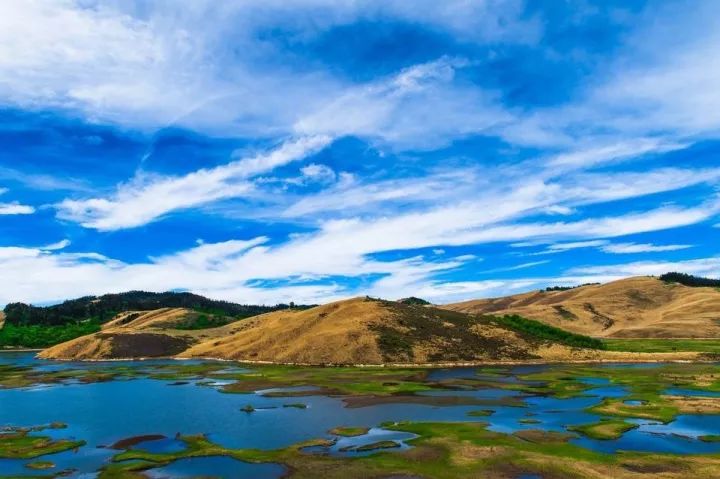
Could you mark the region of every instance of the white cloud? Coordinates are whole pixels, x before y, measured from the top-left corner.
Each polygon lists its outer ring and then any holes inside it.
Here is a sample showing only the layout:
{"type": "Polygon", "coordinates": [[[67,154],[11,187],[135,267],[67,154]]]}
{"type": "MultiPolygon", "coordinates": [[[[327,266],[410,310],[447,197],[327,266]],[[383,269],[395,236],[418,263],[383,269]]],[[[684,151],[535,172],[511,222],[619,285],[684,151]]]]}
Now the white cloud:
{"type": "Polygon", "coordinates": [[[596,173],[585,173],[581,172],[573,175],[568,175],[559,181],[562,188],[568,190],[563,194],[568,196],[570,204],[577,205],[638,197],[661,192],[677,190],[701,184],[716,185],[720,182],[720,168],[659,168],[640,171],[627,171],[596,173]]]}
{"type": "Polygon", "coordinates": [[[21,184],[34,190],[51,191],[72,191],[85,192],[92,191],[92,187],[86,182],[80,179],[68,178],[60,178],[54,175],[50,175],[24,172],[17,169],[9,168],[0,166],[0,179],[13,181],[21,184]]]}
{"type": "Polygon", "coordinates": [[[326,165],[320,164],[312,163],[301,168],[302,177],[309,179],[308,180],[320,182],[331,182],[336,179],[336,175],[333,169],[326,165]]]}
{"type": "Polygon", "coordinates": [[[35,213],[35,208],[31,206],[27,205],[20,204],[19,202],[11,202],[9,203],[0,203],[0,215],[26,215],[35,213]]]}
{"type": "Polygon", "coordinates": [[[720,258],[715,257],[682,261],[670,262],[645,261],[622,264],[578,267],[570,270],[569,274],[591,275],[619,277],[658,275],[668,272],[674,271],[709,277],[720,277],[720,258]]]}
{"type": "Polygon", "coordinates": [[[562,252],[577,249],[595,247],[602,246],[607,244],[607,240],[590,240],[588,241],[573,242],[552,244],[547,247],[546,253],[562,252]]]}
{"type": "Polygon", "coordinates": [[[430,1],[407,3],[402,1],[341,3],[321,0],[248,2],[158,2],[154,3],[57,0],[9,0],[0,4],[0,103],[32,109],[62,108],[80,113],[90,120],[152,130],[174,124],[204,131],[253,137],[278,138],[299,131],[326,134],[341,131],[383,136],[387,140],[413,144],[413,138],[426,142],[424,135],[456,137],[451,127],[440,130],[443,121],[452,121],[455,128],[470,120],[470,130],[487,122],[487,116],[478,115],[469,100],[483,98],[478,92],[466,90],[468,102],[462,103],[458,92],[443,93],[442,78],[435,88],[438,97],[418,95],[418,102],[432,100],[432,105],[410,104],[396,92],[416,88],[423,82],[415,74],[428,66],[409,69],[397,78],[396,89],[370,95],[366,109],[352,98],[374,89],[374,85],[356,85],[313,62],[292,62],[280,46],[267,39],[266,32],[281,31],[298,42],[312,42],[331,29],[361,21],[396,21],[424,25],[468,42],[532,43],[540,37],[540,22],[526,15],[520,0],[471,3],[453,0],[440,4],[430,1]],[[397,111],[402,101],[409,112],[437,114],[437,119],[423,128],[424,119],[395,114],[391,119],[382,112],[384,101],[397,111]],[[351,111],[336,117],[340,130],[316,116],[342,102],[351,105],[351,111]],[[391,127],[386,135],[382,135],[382,127],[391,127]]]}
{"type": "MultiPolygon", "coordinates": [[[[74,195],[57,205],[59,217],[102,232],[135,227],[187,208],[234,207],[236,217],[306,222],[317,229],[282,243],[264,237],[204,245],[130,265],[95,253],[64,253],[65,241],[42,248],[3,248],[0,254],[7,299],[59,299],[80,294],[142,288],[154,289],[189,288],[215,297],[262,302],[274,297],[311,301],[349,292],[325,278],[333,276],[386,275],[370,289],[380,295],[425,295],[438,298],[527,287],[543,279],[435,284],[433,275],[472,260],[464,256],[382,262],[368,258],[381,251],[513,241],[548,246],[543,253],[594,247],[613,253],[669,251],[686,245],[612,243],[607,239],[700,223],[718,215],[718,205],[712,201],[691,207],[651,206],[630,213],[624,209],[571,221],[586,205],[637,197],[699,185],[719,185],[719,168],[651,168],[652,155],[679,150],[720,132],[717,51],[720,39],[713,22],[717,7],[704,5],[701,14],[655,16],[654,9],[618,49],[619,57],[595,64],[591,82],[580,86],[565,105],[507,107],[501,91],[488,91],[470,70],[488,60],[480,55],[469,58],[443,57],[363,81],[342,76],[320,62],[294,62],[258,32],[278,31],[297,42],[310,44],[334,27],[362,20],[398,20],[423,25],[465,43],[532,44],[542,36],[540,21],[527,15],[522,1],[495,2],[333,2],[321,0],[246,2],[150,2],[139,6],[133,2],[9,1],[0,3],[0,105],[28,109],[66,109],[90,121],[152,131],[170,124],[207,133],[276,141],[307,134],[271,152],[178,176],[140,174],[109,192],[87,193],[88,185],[64,184],[74,195]],[[327,165],[305,164],[293,188],[277,192],[285,178],[256,178],[324,147],[329,136],[360,135],[380,149],[417,151],[449,144],[455,139],[477,134],[499,136],[511,145],[549,145],[551,153],[516,164],[494,165],[483,171],[465,167],[391,180],[376,170],[371,178],[334,171],[327,165]],[[248,282],[269,279],[288,282],[290,277],[323,279],[323,286],[300,283],[266,288],[248,282]],[[602,168],[641,158],[647,161],[642,169],[610,173],[602,168]],[[311,184],[323,190],[303,198],[292,191],[311,184]],[[665,35],[675,24],[684,25],[683,35],[665,35]]],[[[26,185],[51,190],[61,180],[26,176],[26,185]]],[[[3,202],[0,212],[33,213],[33,206],[3,202]]],[[[0,177],[24,180],[17,171],[0,167],[0,177]]],[[[592,275],[607,278],[625,274],[618,268],[592,275]]],[[[470,158],[464,163],[489,164],[493,159],[470,158]]],[[[521,269],[542,263],[536,261],[510,268],[521,269]]]]}
{"type": "Polygon", "coordinates": [[[393,203],[400,203],[404,205],[434,203],[471,197],[482,182],[476,171],[468,169],[459,169],[452,171],[443,171],[420,177],[410,177],[377,181],[363,184],[354,178],[346,178],[333,187],[311,195],[306,195],[294,202],[279,215],[288,218],[317,214],[341,214],[345,216],[376,211],[378,204],[383,204],[384,211],[389,211],[393,203]]]}
{"type": "Polygon", "coordinates": [[[148,223],[176,210],[198,206],[222,199],[233,198],[250,194],[255,187],[247,179],[280,166],[303,158],[321,149],[331,140],[324,136],[314,136],[286,142],[271,152],[239,160],[211,169],[202,169],[181,177],[138,177],[133,182],[121,185],[112,199],[98,198],[79,200],[67,199],[57,205],[59,218],[77,222],[88,228],[106,231],[135,227],[148,223]]]}
{"type": "Polygon", "coordinates": [[[401,283],[410,278],[419,280],[435,272],[459,266],[462,262],[456,259],[438,263],[426,263],[420,257],[391,262],[379,262],[349,254],[341,261],[340,245],[325,253],[334,257],[326,261],[321,254],[314,257],[296,256],[292,253],[306,249],[304,245],[290,245],[274,249],[262,245],[267,238],[256,238],[251,240],[204,244],[168,256],[153,258],[148,262],[131,264],[121,262],[93,253],[68,253],[45,251],[33,248],[0,247],[0,277],[3,281],[14,278],[0,294],[0,304],[15,301],[38,302],[55,301],[87,294],[99,294],[137,289],[156,290],[186,289],[213,297],[246,302],[274,303],[279,301],[318,302],[355,293],[333,284],[313,285],[300,283],[269,287],[253,284],[264,278],[317,277],[336,274],[353,275],[376,273],[390,275],[383,280],[388,284],[401,283]]]}
{"type": "MultiPolygon", "coordinates": [[[[383,276],[365,290],[377,295],[395,297],[433,282],[432,278],[440,272],[453,269],[475,259],[466,255],[432,260],[416,257],[392,261],[378,261],[369,256],[377,252],[449,245],[460,245],[511,240],[515,238],[546,238],[553,235],[579,239],[595,236],[620,236],[629,232],[652,231],[704,220],[712,210],[712,205],[686,209],[662,208],[644,213],[566,223],[518,225],[501,225],[534,204],[531,191],[516,191],[500,206],[496,206],[486,215],[478,216],[477,211],[485,211],[482,205],[470,204],[387,218],[328,221],[315,233],[295,235],[288,242],[272,245],[263,237],[247,240],[200,244],[187,250],[155,258],[146,263],[127,264],[92,253],[65,253],[23,248],[0,248],[0,278],[6,286],[2,292],[4,301],[24,300],[31,301],[58,299],[86,294],[133,289],[165,290],[170,289],[186,289],[203,292],[218,297],[229,292],[242,293],[247,297],[226,297],[239,301],[248,302],[270,297],[272,290],[284,298],[286,287],[307,286],[302,284],[281,285],[290,278],[362,277],[373,273],[383,276]],[[273,279],[274,285],[268,288],[254,282],[273,279]]],[[[321,287],[293,289],[298,295],[302,292],[334,291],[334,296],[357,294],[363,292],[342,288],[325,281],[321,287]]],[[[611,273],[581,271],[576,274],[598,275],[611,273]]],[[[303,297],[295,301],[319,301],[317,297],[303,297]]],[[[541,263],[536,262],[521,265],[524,269],[541,263]]]]}
{"type": "MultiPolygon", "coordinates": [[[[541,255],[565,252],[585,248],[595,248],[607,253],[620,254],[647,253],[675,251],[687,249],[692,247],[692,245],[657,245],[646,243],[641,244],[635,243],[612,243],[606,239],[593,240],[552,244],[548,245],[546,249],[529,255],[541,255]]],[[[519,245],[522,246],[535,246],[535,244],[519,245]]]]}
{"type": "Polygon", "coordinates": [[[566,223],[534,223],[496,226],[479,231],[470,232],[456,237],[456,241],[473,241],[477,242],[498,241],[511,241],[529,238],[534,238],[547,241],[547,238],[559,239],[592,238],[613,238],[632,234],[669,229],[698,223],[707,220],[717,213],[720,205],[712,202],[702,206],[691,208],[664,207],[641,213],[633,213],[615,217],[596,218],[566,223]]]}
{"type": "Polygon", "coordinates": [[[576,210],[567,206],[556,205],[552,205],[544,209],[544,213],[545,212],[549,214],[564,215],[570,215],[576,212],[576,210]]]}
{"type": "Polygon", "coordinates": [[[393,76],[371,83],[348,88],[316,111],[299,119],[293,127],[297,134],[330,134],[335,136],[354,135],[404,148],[432,148],[445,144],[450,139],[480,133],[512,117],[498,103],[497,95],[455,80],[455,72],[470,65],[466,60],[443,57],[435,61],[409,67],[393,76]]]}
{"type": "Polygon", "coordinates": [[[546,264],[550,262],[549,260],[545,260],[541,261],[528,262],[517,265],[508,267],[497,268],[480,272],[483,274],[492,274],[502,272],[510,272],[519,270],[526,269],[541,265],[546,264]]]}
{"type": "Polygon", "coordinates": [[[638,138],[619,143],[613,143],[570,152],[559,155],[549,161],[547,166],[554,168],[581,167],[585,168],[630,158],[634,158],[649,153],[657,154],[685,148],[686,144],[670,142],[660,138],[638,138]]]}
{"type": "Polygon", "coordinates": [[[618,243],[614,244],[608,244],[600,248],[605,252],[619,254],[647,253],[652,252],[662,252],[682,250],[693,247],[690,245],[660,245],[648,244],[626,243],[618,243]]]}
{"type": "Polygon", "coordinates": [[[701,2],[691,10],[670,4],[658,10],[651,20],[642,23],[643,27],[636,30],[628,42],[628,49],[616,62],[611,80],[597,91],[593,100],[598,104],[604,102],[613,106],[611,112],[615,115],[618,128],[628,130],[649,130],[662,131],[673,130],[686,135],[717,134],[720,124],[720,94],[715,86],[720,82],[720,62],[713,53],[720,47],[720,35],[712,19],[720,13],[716,2],[701,2]]]}
{"type": "Polygon", "coordinates": [[[563,148],[562,152],[549,161],[559,168],[588,167],[682,148],[704,138],[717,138],[720,133],[720,94],[715,86],[720,82],[720,63],[713,53],[720,48],[720,35],[713,20],[720,12],[717,2],[697,2],[692,9],[671,2],[646,8],[638,16],[611,56],[595,64],[591,81],[580,84],[571,101],[532,110],[499,128],[497,133],[512,143],[563,148]]]}
{"type": "Polygon", "coordinates": [[[524,277],[505,280],[492,279],[476,281],[446,282],[428,281],[418,284],[409,285],[405,295],[414,294],[437,303],[447,303],[469,299],[497,297],[544,288],[551,285],[570,286],[592,283],[604,283],[634,276],[657,276],[670,271],[676,271],[708,277],[720,278],[720,257],[710,257],[673,262],[639,262],[611,265],[573,268],[558,276],[524,277]]]}
{"type": "MultiPolygon", "coordinates": [[[[16,201],[6,203],[0,203],[0,216],[5,215],[26,215],[35,213],[35,208],[31,206],[21,204],[16,201]]],[[[0,187],[0,196],[8,192],[7,188],[0,187]]]]}
{"type": "Polygon", "coordinates": [[[39,249],[46,251],[51,251],[60,250],[65,248],[71,244],[71,241],[67,239],[63,239],[63,240],[43,246],[39,249]]]}

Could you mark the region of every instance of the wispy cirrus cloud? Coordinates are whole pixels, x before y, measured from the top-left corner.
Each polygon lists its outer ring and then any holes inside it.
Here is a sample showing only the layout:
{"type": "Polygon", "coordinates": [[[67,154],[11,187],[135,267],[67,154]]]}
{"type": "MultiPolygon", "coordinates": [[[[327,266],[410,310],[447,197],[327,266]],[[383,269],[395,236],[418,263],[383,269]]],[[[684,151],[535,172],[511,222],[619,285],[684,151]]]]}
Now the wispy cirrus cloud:
{"type": "Polygon", "coordinates": [[[680,271],[703,276],[712,277],[720,277],[720,258],[716,257],[710,257],[708,258],[693,259],[682,261],[643,261],[620,264],[593,266],[585,266],[573,268],[567,273],[571,274],[608,276],[616,278],[634,276],[658,275],[672,271],[680,271]]]}
{"type": "MultiPolygon", "coordinates": [[[[554,15],[551,9],[516,0],[484,2],[333,2],[320,0],[245,2],[148,3],[62,0],[2,3],[0,12],[0,107],[78,119],[109,129],[107,145],[97,136],[79,150],[41,149],[25,172],[24,155],[4,154],[0,177],[25,188],[35,207],[15,202],[0,204],[0,212],[39,212],[36,232],[58,236],[14,242],[46,247],[8,246],[0,252],[0,277],[8,286],[3,299],[37,301],[127,289],[186,289],[243,302],[318,301],[359,293],[387,296],[417,295],[439,300],[514,291],[548,283],[607,279],[668,266],[660,263],[547,275],[570,257],[581,267],[585,257],[630,254],[712,257],[713,237],[684,244],[683,233],[717,223],[720,168],[702,149],[720,137],[715,51],[720,43],[713,20],[720,11],[711,1],[694,8],[649,4],[620,14],[601,5],[556,7],[576,15],[554,15]],[[162,234],[162,219],[172,214],[189,236],[164,247],[138,240],[131,229],[148,224],[162,234]],[[65,162],[83,175],[95,165],[119,175],[100,186],[89,177],[31,175],[49,161],[65,162]],[[510,241],[530,244],[534,253],[560,255],[505,267],[510,241]],[[278,149],[239,159],[204,145],[279,144],[278,149]],[[186,247],[209,225],[213,242],[186,247]],[[122,150],[104,165],[103,148],[122,150]],[[47,216],[41,203],[54,203],[56,218],[47,216]],[[608,29],[588,44],[586,32],[608,29]],[[206,214],[200,227],[189,210],[206,214]],[[514,273],[509,281],[491,277],[500,272],[514,273]],[[583,256],[584,247],[603,253],[583,256]],[[75,165],[72,155],[88,155],[75,165]],[[141,251],[126,251],[142,242],[141,251]]],[[[12,126],[0,132],[19,145],[72,134],[76,124],[34,133],[12,126]]],[[[675,262],[672,266],[703,273],[700,263],[675,262]]],[[[28,234],[7,216],[12,238],[28,234]]]]}
{"type": "MultiPolygon", "coordinates": [[[[183,288],[217,297],[248,301],[275,297],[277,301],[288,299],[288,295],[295,294],[295,300],[318,301],[319,297],[303,296],[309,292],[324,292],[325,298],[345,296],[369,291],[393,297],[412,290],[425,291],[438,273],[455,269],[477,259],[471,255],[443,256],[431,259],[418,256],[390,261],[373,260],[373,253],[444,245],[451,246],[506,241],[517,237],[542,239],[552,234],[560,234],[570,239],[580,239],[600,235],[610,237],[633,232],[651,232],[701,220],[712,213],[712,205],[690,209],[664,208],[646,213],[562,223],[532,224],[517,232],[517,226],[502,226],[503,221],[511,220],[524,205],[518,202],[520,196],[486,217],[478,217],[478,204],[443,208],[427,213],[366,220],[326,221],[318,232],[294,236],[284,243],[272,244],[264,237],[198,245],[191,249],[153,258],[149,262],[127,263],[91,253],[66,253],[24,248],[4,248],[0,253],[5,259],[0,266],[0,278],[8,279],[5,297],[32,301],[41,296],[56,298],[136,288],[159,290],[183,288]],[[294,277],[322,278],[359,277],[379,274],[379,278],[361,291],[327,281],[302,285],[266,287],[254,285],[257,280],[283,281],[294,277]]],[[[589,269],[576,274],[609,276],[616,273],[589,269]]],[[[522,264],[521,269],[542,265],[543,261],[522,264]]]]}
{"type": "MultiPolygon", "coordinates": [[[[274,44],[267,32],[282,32],[299,42],[310,42],[335,28],[364,21],[400,21],[448,31],[470,43],[502,41],[511,44],[529,44],[539,39],[541,22],[524,14],[522,1],[512,0],[473,4],[453,0],[441,6],[433,2],[417,2],[411,6],[401,2],[356,2],[347,4],[313,0],[294,2],[244,2],[198,3],[192,6],[173,3],[111,2],[39,1],[26,2],[8,1],[0,5],[0,74],[4,78],[0,96],[8,104],[31,108],[64,108],[97,120],[151,130],[171,124],[202,130],[268,138],[299,131],[326,134],[329,126],[318,128],[304,117],[373,88],[358,87],[315,64],[297,59],[283,50],[287,43],[274,44]]],[[[337,123],[355,130],[362,122],[360,114],[352,128],[346,114],[337,123]]],[[[404,74],[405,84],[396,84],[401,90],[416,80],[410,70],[404,74]]],[[[383,105],[365,111],[365,116],[378,114],[383,105]]],[[[355,106],[354,114],[361,113],[361,104],[351,101],[355,106]]]]}
{"type": "Polygon", "coordinates": [[[324,147],[331,141],[326,135],[302,138],[286,142],[271,152],[241,159],[212,169],[202,169],[182,177],[139,177],[130,183],[121,185],[111,198],[94,198],[82,200],[73,200],[67,199],[57,205],[59,218],[77,222],[86,227],[104,231],[108,231],[139,226],[153,221],[162,216],[177,210],[203,205],[217,200],[234,198],[250,194],[255,187],[248,179],[291,162],[302,159],[324,147]]]}
{"type": "Polygon", "coordinates": [[[487,270],[480,272],[483,274],[493,274],[503,272],[509,272],[521,270],[531,268],[549,263],[551,260],[544,260],[540,261],[528,262],[512,266],[497,268],[487,270]]]}
{"type": "Polygon", "coordinates": [[[602,250],[609,253],[620,254],[647,253],[661,252],[676,251],[691,248],[693,245],[679,245],[675,244],[671,245],[658,245],[646,243],[641,244],[633,243],[618,243],[614,244],[609,244],[602,247],[602,250]]]}

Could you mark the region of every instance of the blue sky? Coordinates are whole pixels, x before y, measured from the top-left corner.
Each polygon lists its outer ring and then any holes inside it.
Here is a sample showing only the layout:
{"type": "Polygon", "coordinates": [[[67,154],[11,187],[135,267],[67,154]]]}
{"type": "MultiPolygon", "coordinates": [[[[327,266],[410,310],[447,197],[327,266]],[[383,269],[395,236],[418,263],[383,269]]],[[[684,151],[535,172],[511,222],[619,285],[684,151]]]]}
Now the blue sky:
{"type": "Polygon", "coordinates": [[[438,303],[513,293],[553,285],[571,285],[675,270],[720,277],[720,61],[720,31],[716,26],[720,5],[713,1],[411,1],[165,1],[13,0],[0,3],[0,304],[21,301],[43,304],[83,295],[130,290],[184,290],[244,303],[319,302],[363,294],[392,298],[416,295],[438,303]]]}

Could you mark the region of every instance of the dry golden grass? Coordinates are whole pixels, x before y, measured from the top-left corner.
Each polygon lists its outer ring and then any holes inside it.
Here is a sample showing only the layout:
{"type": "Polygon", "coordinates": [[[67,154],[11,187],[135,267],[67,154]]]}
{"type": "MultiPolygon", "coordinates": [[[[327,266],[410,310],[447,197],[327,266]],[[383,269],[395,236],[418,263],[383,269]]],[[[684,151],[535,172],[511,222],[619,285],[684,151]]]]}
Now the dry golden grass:
{"type": "Polygon", "coordinates": [[[720,398],[715,397],[695,396],[681,396],[667,395],[662,398],[674,403],[672,404],[677,407],[682,414],[720,414],[720,398]]]}
{"type": "Polygon", "coordinates": [[[110,357],[111,349],[111,343],[97,333],[80,337],[52,347],[44,350],[37,355],[42,359],[63,359],[84,360],[105,359],[110,357]]]}
{"type": "Polygon", "coordinates": [[[171,329],[184,319],[193,314],[192,311],[182,308],[161,308],[156,310],[146,311],[132,311],[120,313],[112,320],[103,325],[103,330],[110,330],[116,328],[120,328],[130,330],[135,330],[152,328],[171,329]]]}
{"type": "MultiPolygon", "coordinates": [[[[389,354],[381,348],[377,326],[391,327],[404,336],[413,321],[384,302],[355,297],[302,311],[276,311],[238,322],[234,331],[226,337],[215,338],[199,343],[180,355],[182,357],[200,357],[247,361],[272,362],[295,364],[377,364],[389,363],[420,364],[459,361],[451,358],[451,350],[456,350],[457,337],[453,336],[455,325],[442,323],[437,333],[412,343],[412,357],[389,354]]],[[[548,348],[527,341],[514,332],[488,324],[478,324],[470,328],[472,334],[481,340],[481,344],[493,345],[493,349],[484,349],[466,344],[468,361],[496,360],[539,357],[558,355],[563,358],[571,357],[572,349],[562,346],[548,348]]],[[[394,307],[406,311],[413,311],[415,318],[431,315],[432,309],[417,309],[395,304],[394,307]]]]}
{"type": "Polygon", "coordinates": [[[382,359],[375,335],[367,327],[389,319],[386,310],[377,302],[356,298],[349,300],[336,302],[302,311],[290,310],[272,312],[241,321],[227,337],[205,341],[189,349],[181,356],[194,357],[207,357],[253,361],[319,364],[382,363],[382,359]]]}
{"type": "Polygon", "coordinates": [[[391,326],[400,331],[407,327],[407,318],[401,323],[402,318],[383,302],[355,298],[301,311],[277,311],[234,323],[232,330],[225,328],[226,338],[219,334],[188,349],[179,357],[199,357],[235,360],[297,364],[380,364],[384,363],[415,364],[449,363],[456,362],[476,363],[514,360],[520,362],[531,360],[560,362],[585,361],[620,361],[695,360],[699,355],[693,352],[663,353],[632,353],[578,349],[558,344],[528,341],[513,331],[480,322],[471,328],[472,333],[496,346],[494,350],[479,349],[468,352],[468,361],[450,359],[443,349],[452,350],[448,343],[453,337],[436,334],[414,344],[412,359],[388,359],[379,346],[378,334],[374,327],[378,325],[391,326]],[[519,354],[526,354],[525,359],[517,359],[519,354]]]}
{"type": "Polygon", "coordinates": [[[152,311],[122,313],[106,324],[100,332],[57,345],[42,352],[39,357],[50,359],[111,359],[166,356],[215,358],[241,361],[323,365],[344,364],[477,364],[485,362],[525,362],[694,360],[699,353],[633,353],[579,349],[545,341],[536,340],[486,321],[429,308],[359,298],[355,298],[303,310],[286,310],[269,313],[231,323],[221,327],[189,331],[174,328],[196,312],[179,308],[165,308],[152,311]],[[391,336],[382,337],[389,328],[391,336]]]}
{"type": "Polygon", "coordinates": [[[653,277],[635,277],[600,285],[591,285],[564,291],[537,291],[500,298],[467,301],[443,306],[443,308],[462,312],[480,314],[517,314],[574,332],[593,336],[627,338],[709,338],[720,337],[720,291],[714,288],[693,288],[677,284],[667,284],[653,277]]]}
{"type": "Polygon", "coordinates": [[[181,321],[197,313],[184,308],[162,308],[158,310],[134,312],[123,312],[105,324],[100,332],[80,337],[44,350],[38,356],[45,359],[80,359],[84,360],[117,359],[126,356],[127,351],[137,350],[128,357],[140,357],[160,355],[172,356],[178,353],[180,339],[188,346],[210,338],[227,334],[227,329],[232,323],[221,328],[191,331],[174,329],[181,321]],[[148,348],[148,343],[156,343],[155,347],[148,348]],[[133,349],[133,342],[137,342],[137,347],[133,349]]]}

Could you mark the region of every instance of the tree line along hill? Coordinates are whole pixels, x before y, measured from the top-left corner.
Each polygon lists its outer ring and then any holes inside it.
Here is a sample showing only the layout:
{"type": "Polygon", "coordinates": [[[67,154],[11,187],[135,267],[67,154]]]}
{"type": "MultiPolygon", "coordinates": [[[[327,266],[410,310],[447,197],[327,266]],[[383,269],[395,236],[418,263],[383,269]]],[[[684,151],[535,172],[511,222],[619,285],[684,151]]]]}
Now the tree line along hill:
{"type": "Polygon", "coordinates": [[[659,276],[659,279],[667,283],[677,283],[691,287],[720,287],[720,279],[715,279],[696,276],[684,273],[674,272],[670,272],[659,276]]]}
{"type": "Polygon", "coordinates": [[[99,331],[102,324],[110,320],[120,313],[128,311],[147,311],[162,308],[186,308],[200,313],[197,317],[197,324],[188,324],[187,329],[211,327],[273,311],[291,308],[306,308],[311,306],[288,304],[279,304],[272,306],[243,304],[211,299],[196,294],[185,292],[167,292],[159,293],[140,291],[131,291],[123,293],[84,297],[70,300],[50,306],[36,306],[23,303],[10,303],[4,307],[4,324],[0,332],[0,347],[21,347],[40,348],[99,331]]]}

